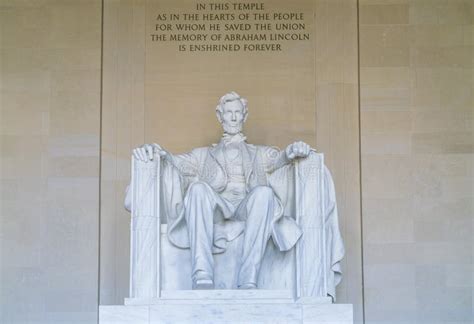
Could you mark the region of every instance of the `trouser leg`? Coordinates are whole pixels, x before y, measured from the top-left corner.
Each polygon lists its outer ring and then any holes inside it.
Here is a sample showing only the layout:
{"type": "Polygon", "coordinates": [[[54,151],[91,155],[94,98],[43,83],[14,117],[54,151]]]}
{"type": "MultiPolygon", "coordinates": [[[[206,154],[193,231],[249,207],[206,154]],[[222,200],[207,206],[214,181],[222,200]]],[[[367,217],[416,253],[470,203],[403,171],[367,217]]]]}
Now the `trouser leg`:
{"type": "Polygon", "coordinates": [[[192,266],[192,274],[194,283],[198,279],[213,279],[213,275],[214,263],[212,254],[213,238],[213,223],[214,211],[216,204],[213,195],[216,195],[209,186],[201,182],[197,182],[190,185],[185,198],[185,216],[187,224],[190,243],[192,266]]]}
{"type": "Polygon", "coordinates": [[[256,287],[257,283],[258,275],[265,250],[267,244],[271,234],[272,222],[274,215],[275,203],[273,190],[269,187],[263,186],[258,186],[251,191],[246,199],[242,202],[242,206],[239,206],[240,212],[243,216],[237,215],[237,217],[244,217],[246,221],[243,246],[241,258],[241,265],[238,277],[238,286],[242,288],[249,288],[256,287]]]}

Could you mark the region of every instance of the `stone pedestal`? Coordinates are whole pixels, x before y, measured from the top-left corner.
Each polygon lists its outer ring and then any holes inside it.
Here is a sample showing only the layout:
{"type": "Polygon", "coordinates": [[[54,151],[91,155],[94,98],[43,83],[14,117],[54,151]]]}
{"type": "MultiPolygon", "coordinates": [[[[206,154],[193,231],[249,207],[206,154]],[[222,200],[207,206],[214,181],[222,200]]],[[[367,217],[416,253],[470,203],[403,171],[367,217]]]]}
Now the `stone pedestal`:
{"type": "Polygon", "coordinates": [[[124,306],[100,306],[100,324],[147,324],[170,323],[302,323],[353,324],[352,305],[348,304],[332,304],[330,298],[305,298],[295,301],[288,290],[212,290],[206,291],[200,290],[182,291],[163,291],[160,299],[126,299],[124,306]]]}

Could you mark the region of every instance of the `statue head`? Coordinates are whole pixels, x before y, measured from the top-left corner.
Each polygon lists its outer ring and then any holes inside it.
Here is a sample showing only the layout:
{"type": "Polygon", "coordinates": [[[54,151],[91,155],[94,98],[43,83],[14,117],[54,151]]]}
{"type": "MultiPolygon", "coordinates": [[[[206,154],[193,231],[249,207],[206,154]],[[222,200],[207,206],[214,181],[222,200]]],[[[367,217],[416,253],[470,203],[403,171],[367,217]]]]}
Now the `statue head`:
{"type": "Polygon", "coordinates": [[[239,133],[242,129],[245,122],[247,118],[248,113],[247,106],[247,100],[241,97],[235,92],[231,92],[226,94],[220,98],[219,103],[216,108],[216,115],[223,128],[224,132],[233,135],[239,133]]]}

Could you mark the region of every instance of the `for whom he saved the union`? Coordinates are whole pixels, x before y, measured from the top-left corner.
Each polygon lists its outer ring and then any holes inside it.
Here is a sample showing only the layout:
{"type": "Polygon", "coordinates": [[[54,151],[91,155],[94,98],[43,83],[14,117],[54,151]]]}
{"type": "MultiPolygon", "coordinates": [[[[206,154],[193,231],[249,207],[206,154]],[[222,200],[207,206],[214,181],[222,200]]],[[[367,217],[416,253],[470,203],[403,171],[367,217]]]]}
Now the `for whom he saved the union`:
{"type": "MultiPolygon", "coordinates": [[[[237,283],[239,289],[258,289],[258,278],[268,241],[271,239],[279,251],[287,251],[293,248],[302,235],[302,230],[292,215],[293,203],[288,203],[288,183],[280,179],[272,179],[272,175],[283,168],[289,168],[293,161],[306,158],[313,151],[308,144],[300,141],[291,144],[281,151],[274,147],[248,144],[242,130],[243,126],[248,116],[247,101],[233,91],[221,97],[216,109],[217,118],[223,129],[223,134],[218,144],[194,149],[185,154],[172,154],[157,144],[146,144],[133,150],[134,158],[142,162],[149,162],[158,157],[162,159],[162,201],[168,224],[168,239],[175,247],[191,249],[192,279],[192,289],[214,289],[214,254],[224,252],[229,243],[242,235],[243,244],[240,256],[237,283]]],[[[330,295],[340,280],[340,261],[344,253],[337,222],[337,214],[333,184],[328,170],[324,168],[324,182],[328,192],[325,196],[326,216],[329,229],[325,238],[329,252],[327,256],[331,269],[331,277],[327,280],[333,282],[330,295]]],[[[125,205],[129,210],[131,197],[127,194],[125,205]]]]}

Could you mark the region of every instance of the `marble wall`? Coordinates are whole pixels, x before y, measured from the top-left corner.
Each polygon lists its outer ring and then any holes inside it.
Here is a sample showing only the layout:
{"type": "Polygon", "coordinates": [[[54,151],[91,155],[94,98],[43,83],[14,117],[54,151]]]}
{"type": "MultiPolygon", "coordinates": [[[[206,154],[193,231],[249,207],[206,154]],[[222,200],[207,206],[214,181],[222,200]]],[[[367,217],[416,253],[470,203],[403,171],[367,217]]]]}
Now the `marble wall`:
{"type": "Polygon", "coordinates": [[[2,0],[0,4],[0,244],[0,323],[95,323],[97,316],[98,288],[98,237],[100,116],[101,2],[96,0],[68,1],[53,0],[25,1],[2,0]]]}
{"type": "Polygon", "coordinates": [[[366,323],[473,323],[473,262],[474,135],[473,131],[474,119],[473,44],[474,1],[448,0],[380,1],[360,0],[360,50],[361,132],[365,308],[366,323]]]}

